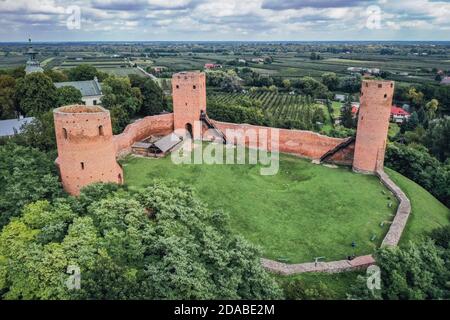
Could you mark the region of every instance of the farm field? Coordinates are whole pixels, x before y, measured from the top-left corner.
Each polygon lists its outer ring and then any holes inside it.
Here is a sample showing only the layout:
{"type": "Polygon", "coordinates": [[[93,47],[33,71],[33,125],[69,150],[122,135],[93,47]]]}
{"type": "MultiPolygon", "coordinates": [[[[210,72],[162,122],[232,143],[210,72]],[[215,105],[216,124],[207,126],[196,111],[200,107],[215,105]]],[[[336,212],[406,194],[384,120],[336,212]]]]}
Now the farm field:
{"type": "MultiPolygon", "coordinates": [[[[21,54],[18,54],[14,53],[12,54],[7,55],[9,56],[1,55],[0,56],[0,69],[15,68],[15,67],[24,66],[27,60],[27,57],[21,54]]],[[[40,55],[38,58],[42,61],[44,61],[50,57],[48,56],[44,56],[40,55]]]]}
{"type": "Polygon", "coordinates": [[[259,102],[265,114],[275,119],[279,119],[302,120],[306,117],[312,117],[312,108],[309,106],[314,106],[323,109],[325,115],[329,114],[325,106],[314,102],[313,98],[307,96],[297,95],[298,94],[293,95],[282,93],[263,92],[251,93],[223,93],[211,92],[208,96],[208,102],[216,102],[220,103],[224,102],[232,104],[242,98],[247,98],[259,102]]]}
{"type": "Polygon", "coordinates": [[[71,58],[72,59],[65,59],[60,66],[60,68],[72,68],[77,66],[86,64],[94,66],[98,68],[107,67],[112,67],[129,66],[128,62],[121,58],[98,57],[94,57],[84,58],[80,57],[79,60],[71,58]]]}
{"type": "MultiPolygon", "coordinates": [[[[308,55],[301,55],[293,53],[281,53],[273,56],[274,60],[272,64],[261,64],[249,63],[249,66],[254,70],[260,73],[276,77],[298,78],[308,76],[319,78],[323,72],[334,72],[342,77],[351,73],[346,68],[353,67],[379,68],[384,71],[392,72],[394,80],[406,83],[420,83],[433,82],[435,74],[425,71],[435,68],[446,70],[450,68],[449,59],[437,57],[403,56],[387,56],[372,54],[366,54],[362,55],[356,54],[345,55],[341,54],[322,53],[324,59],[311,61],[308,55]],[[399,75],[406,72],[409,75],[399,75]]],[[[225,62],[232,59],[225,56],[215,56],[217,61],[225,62]]]]}
{"type": "MultiPolygon", "coordinates": [[[[196,70],[203,69],[205,63],[222,63],[224,67],[233,69],[233,66],[227,66],[228,62],[241,58],[246,59],[250,68],[263,75],[293,79],[309,76],[319,79],[324,72],[334,72],[340,76],[347,76],[351,74],[346,68],[353,67],[380,68],[382,71],[391,72],[390,78],[400,83],[435,83],[435,73],[432,69],[450,70],[450,61],[448,55],[423,56],[410,54],[406,55],[384,55],[368,52],[338,53],[320,52],[321,60],[310,60],[310,52],[305,51],[299,52],[291,51],[261,53],[260,56],[269,55],[273,58],[272,64],[260,64],[250,62],[256,53],[242,50],[238,45],[234,46],[230,44],[228,48],[232,51],[212,52],[194,52],[187,50],[181,50],[176,53],[160,53],[153,57],[144,56],[137,45],[110,52],[95,51],[88,46],[79,46],[67,51],[65,47],[52,46],[36,47],[40,53],[38,57],[41,62],[49,62],[48,58],[56,58],[45,67],[53,67],[64,68],[76,66],[80,64],[91,64],[97,67],[108,67],[119,66],[125,63],[124,56],[144,67],[151,65],[165,66],[174,72],[185,70],[196,70]],[[121,57],[114,57],[113,53],[121,55],[121,57]],[[57,52],[60,48],[64,52],[57,52]]],[[[27,58],[24,54],[26,47],[18,47],[13,51],[5,52],[0,50],[0,68],[16,67],[24,64],[27,58]]]]}
{"type": "Polygon", "coordinates": [[[207,57],[202,57],[186,55],[179,55],[175,56],[163,56],[153,59],[155,65],[162,66],[169,68],[175,71],[196,70],[203,69],[205,63],[214,62],[216,61],[211,59],[207,57]]]}
{"type": "MultiPolygon", "coordinates": [[[[434,75],[423,71],[422,69],[442,68],[443,70],[450,68],[450,63],[445,59],[417,57],[390,57],[378,55],[365,55],[361,57],[357,55],[346,56],[331,54],[324,54],[325,58],[322,60],[310,60],[308,56],[303,56],[292,53],[275,54],[273,64],[259,64],[249,62],[249,67],[261,74],[277,77],[297,78],[307,76],[318,78],[325,72],[334,72],[341,76],[349,75],[347,67],[360,67],[377,68],[397,74],[407,72],[407,76],[396,75],[398,81],[407,82],[409,83],[434,81],[434,75]]],[[[188,55],[167,56],[160,57],[154,60],[156,65],[161,65],[175,70],[196,69],[201,69],[205,63],[212,62],[219,62],[223,64],[229,61],[242,57],[252,59],[244,55],[198,54],[188,55]]]]}
{"type": "MultiPolygon", "coordinates": [[[[115,75],[121,77],[125,77],[129,75],[130,74],[134,74],[142,76],[144,76],[143,73],[136,68],[133,68],[126,65],[125,64],[121,66],[111,64],[110,66],[104,66],[106,65],[101,66],[93,65],[100,71],[115,75]]],[[[59,70],[71,68],[74,66],[67,67],[69,66],[64,66],[66,67],[57,67],[53,69],[59,70]]]]}
{"type": "Polygon", "coordinates": [[[140,76],[144,76],[144,75],[141,71],[136,68],[126,67],[127,68],[116,67],[114,68],[97,68],[101,71],[111,74],[121,77],[125,77],[131,74],[135,74],[140,76]]]}
{"type": "Polygon", "coordinates": [[[193,187],[199,197],[215,210],[224,210],[230,217],[230,225],[232,229],[263,249],[264,257],[286,261],[291,263],[313,261],[314,257],[325,256],[327,261],[344,258],[352,253],[351,242],[357,242],[356,254],[369,254],[378,246],[387,230],[387,225],[380,227],[380,223],[391,219],[396,207],[396,199],[381,185],[376,177],[356,174],[347,168],[334,169],[323,166],[313,165],[310,161],[282,154],[280,158],[280,170],[275,176],[261,176],[259,173],[260,165],[174,165],[169,157],[157,160],[130,156],[122,163],[127,184],[132,189],[144,188],[153,179],[175,180],[183,182],[193,187]],[[389,202],[395,203],[392,208],[387,207],[389,202]]]}
{"type": "MultiPolygon", "coordinates": [[[[403,83],[425,83],[434,81],[434,74],[427,71],[436,68],[446,70],[450,69],[450,61],[444,57],[396,56],[387,56],[372,54],[366,54],[362,55],[356,54],[347,55],[339,54],[323,53],[324,60],[311,60],[307,54],[302,55],[294,53],[278,53],[273,55],[274,60],[272,64],[260,64],[249,62],[248,66],[254,71],[264,75],[294,79],[306,76],[318,78],[325,72],[334,72],[340,76],[351,75],[347,68],[352,67],[356,67],[379,68],[384,71],[392,72],[394,80],[403,83]],[[402,73],[407,73],[407,75],[402,75],[402,73]]],[[[205,63],[214,62],[225,64],[230,61],[240,58],[244,58],[250,60],[253,56],[241,55],[224,55],[223,54],[201,54],[166,56],[155,59],[155,64],[168,67],[178,71],[183,70],[201,69],[205,63]]]]}

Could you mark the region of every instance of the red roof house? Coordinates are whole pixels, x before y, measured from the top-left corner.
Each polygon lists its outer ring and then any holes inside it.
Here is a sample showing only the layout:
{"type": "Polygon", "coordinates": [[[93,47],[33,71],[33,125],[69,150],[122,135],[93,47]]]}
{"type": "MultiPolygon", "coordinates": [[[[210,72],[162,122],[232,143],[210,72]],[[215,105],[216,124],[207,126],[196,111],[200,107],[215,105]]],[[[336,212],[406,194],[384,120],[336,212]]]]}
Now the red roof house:
{"type": "Polygon", "coordinates": [[[351,104],[351,110],[353,117],[356,117],[358,113],[360,105],[359,103],[355,102],[351,104]]]}
{"type": "MultiPolygon", "coordinates": [[[[410,113],[403,109],[394,105],[394,106],[391,107],[391,121],[398,123],[401,123],[410,117],[410,113]]],[[[353,117],[356,117],[359,110],[359,104],[357,103],[352,103],[352,111],[353,117]]]]}
{"type": "Polygon", "coordinates": [[[219,64],[210,63],[206,63],[204,66],[205,69],[212,69],[221,68],[223,67],[219,64]]]}
{"type": "Polygon", "coordinates": [[[410,113],[401,108],[394,105],[394,106],[391,107],[391,120],[398,123],[401,123],[406,120],[410,117],[410,113]]]}

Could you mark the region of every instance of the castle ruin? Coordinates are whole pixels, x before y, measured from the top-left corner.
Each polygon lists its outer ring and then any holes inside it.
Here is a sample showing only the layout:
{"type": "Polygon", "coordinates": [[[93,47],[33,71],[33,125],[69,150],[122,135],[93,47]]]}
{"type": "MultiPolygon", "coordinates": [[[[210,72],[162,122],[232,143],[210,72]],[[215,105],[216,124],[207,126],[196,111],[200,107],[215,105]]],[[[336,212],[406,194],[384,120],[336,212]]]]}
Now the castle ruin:
{"type": "Polygon", "coordinates": [[[78,195],[81,188],[95,182],[112,182],[121,184],[123,181],[123,173],[122,169],[116,161],[116,154],[113,139],[110,115],[109,111],[99,106],[72,105],[54,109],[54,116],[55,130],[58,153],[57,164],[59,168],[61,178],[64,189],[69,193],[73,195],[78,195]]]}
{"type": "Polygon", "coordinates": [[[98,106],[85,106],[79,105],[62,107],[54,110],[55,129],[58,149],[57,163],[65,190],[71,194],[77,195],[82,187],[94,182],[123,182],[123,172],[115,158],[131,152],[133,144],[154,135],[166,135],[181,129],[187,130],[194,139],[203,139],[203,132],[212,128],[218,132],[226,142],[226,129],[253,130],[268,130],[270,136],[272,130],[279,130],[279,152],[292,154],[322,162],[329,162],[352,166],[354,171],[364,173],[373,174],[383,168],[389,121],[389,115],[393,97],[394,83],[390,81],[364,80],[362,84],[358,127],[356,138],[341,139],[325,136],[311,131],[279,129],[242,124],[226,123],[207,118],[206,101],[206,75],[201,72],[182,72],[173,75],[172,81],[173,103],[173,113],[145,117],[129,125],[121,134],[113,136],[109,111],[98,106]],[[193,128],[197,124],[201,122],[202,128],[193,128]]]}
{"type": "Polygon", "coordinates": [[[358,123],[355,148],[353,164],[353,170],[357,172],[366,173],[373,173],[379,170],[383,170],[386,145],[389,126],[389,121],[394,91],[394,81],[385,81],[363,80],[360,96],[360,106],[358,118],[358,123]]]}
{"type": "Polygon", "coordinates": [[[200,121],[201,115],[202,112],[206,112],[206,77],[205,73],[195,72],[182,72],[173,75],[172,80],[173,113],[174,117],[174,130],[187,130],[194,139],[201,139],[201,130],[194,130],[194,125],[200,121]]]}

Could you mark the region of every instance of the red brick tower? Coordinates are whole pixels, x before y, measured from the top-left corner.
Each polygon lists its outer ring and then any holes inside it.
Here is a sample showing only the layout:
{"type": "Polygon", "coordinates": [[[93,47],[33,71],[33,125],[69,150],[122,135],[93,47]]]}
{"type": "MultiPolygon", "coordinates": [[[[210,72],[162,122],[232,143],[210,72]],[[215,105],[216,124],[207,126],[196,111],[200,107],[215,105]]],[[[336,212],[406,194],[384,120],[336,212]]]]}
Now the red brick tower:
{"type": "Polygon", "coordinates": [[[174,129],[186,129],[191,132],[195,139],[201,139],[201,132],[194,132],[193,131],[195,121],[200,121],[201,110],[206,112],[206,78],[205,73],[199,72],[181,72],[173,75],[172,80],[173,103],[174,123],[174,129]]]}
{"type": "Polygon", "coordinates": [[[112,136],[112,129],[109,111],[99,106],[72,105],[54,109],[54,119],[58,153],[57,163],[59,167],[61,179],[65,190],[72,195],[78,195],[81,188],[95,182],[107,182],[122,183],[123,177],[123,172],[116,160],[112,136]]]}
{"type": "Polygon", "coordinates": [[[373,173],[378,170],[383,169],[387,137],[389,126],[389,121],[394,91],[394,81],[363,80],[361,93],[358,124],[353,165],[353,170],[357,172],[368,173],[373,173]]]}

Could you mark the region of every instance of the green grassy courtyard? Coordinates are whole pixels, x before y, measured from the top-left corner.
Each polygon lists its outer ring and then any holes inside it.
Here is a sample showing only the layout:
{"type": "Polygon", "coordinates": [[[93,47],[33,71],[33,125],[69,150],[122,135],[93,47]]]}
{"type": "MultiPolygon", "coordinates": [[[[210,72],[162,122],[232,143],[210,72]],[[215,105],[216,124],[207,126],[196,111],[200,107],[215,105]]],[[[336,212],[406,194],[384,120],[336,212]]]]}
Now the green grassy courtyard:
{"type": "Polygon", "coordinates": [[[387,223],[380,227],[381,222],[392,220],[396,207],[396,201],[390,192],[382,186],[376,177],[356,174],[347,168],[332,168],[311,164],[310,161],[286,155],[281,155],[279,173],[273,176],[261,176],[259,170],[261,165],[176,165],[172,163],[170,156],[162,159],[153,159],[130,156],[123,161],[126,183],[131,188],[145,187],[153,179],[157,178],[178,180],[192,186],[200,197],[213,209],[222,210],[229,215],[232,229],[263,249],[264,257],[294,263],[312,261],[316,257],[323,257],[327,260],[343,259],[354,251],[351,246],[353,240],[357,245],[355,251],[358,255],[371,253],[380,243],[387,230],[387,223]],[[387,206],[392,201],[392,207],[387,206]]]}
{"type": "MultiPolygon", "coordinates": [[[[191,185],[210,208],[221,210],[229,214],[231,227],[234,231],[262,248],[265,257],[293,263],[311,261],[314,257],[323,256],[328,260],[341,259],[352,253],[351,242],[357,242],[356,255],[372,253],[379,245],[389,225],[379,226],[382,221],[392,220],[396,207],[396,202],[391,193],[384,188],[376,177],[355,174],[348,168],[332,168],[311,164],[310,161],[287,155],[280,155],[280,170],[276,176],[260,176],[258,165],[176,165],[172,163],[170,156],[162,159],[154,159],[130,156],[122,161],[127,185],[132,189],[139,189],[157,178],[177,180],[191,185]],[[394,203],[391,209],[387,206],[390,202],[394,203]],[[376,240],[370,240],[375,234],[376,240]]],[[[411,200],[412,212],[400,244],[404,245],[428,234],[431,230],[449,223],[450,210],[437,200],[427,191],[409,179],[394,171],[386,168],[388,175],[398,184],[411,200]]],[[[300,279],[307,286],[323,283],[327,286],[333,299],[345,299],[350,287],[363,272],[347,272],[339,274],[310,273],[285,277],[273,275],[280,284],[300,279]]]]}
{"type": "MultiPolygon", "coordinates": [[[[426,236],[432,229],[449,224],[450,210],[437,200],[427,191],[409,179],[394,171],[387,168],[385,170],[391,178],[406,194],[411,199],[412,211],[399,246],[407,245],[409,241],[417,240],[421,237],[426,236]]],[[[335,274],[314,273],[310,273],[288,276],[283,276],[273,275],[280,284],[287,283],[297,280],[302,281],[307,286],[317,286],[320,282],[326,285],[330,294],[330,299],[346,299],[351,285],[355,283],[358,275],[365,275],[365,271],[359,271],[355,272],[347,272],[335,274]]]]}

